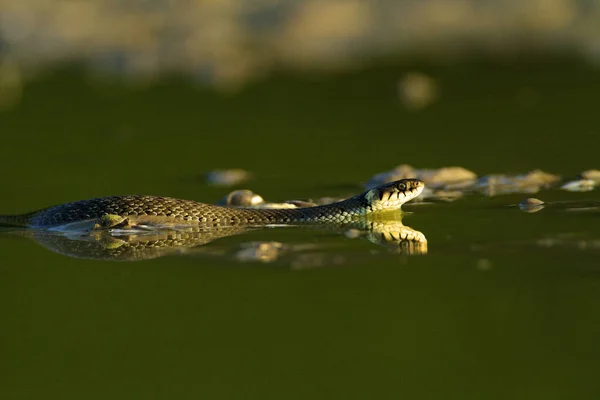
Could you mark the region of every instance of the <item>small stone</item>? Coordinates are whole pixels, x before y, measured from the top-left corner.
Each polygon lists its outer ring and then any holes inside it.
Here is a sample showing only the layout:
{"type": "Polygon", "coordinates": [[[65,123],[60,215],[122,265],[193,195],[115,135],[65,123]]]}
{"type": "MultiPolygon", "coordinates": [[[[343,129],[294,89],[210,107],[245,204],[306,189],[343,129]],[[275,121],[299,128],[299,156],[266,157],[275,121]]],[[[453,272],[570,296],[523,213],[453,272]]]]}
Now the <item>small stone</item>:
{"type": "Polygon", "coordinates": [[[244,189],[242,190],[237,190],[230,193],[218,201],[216,205],[227,206],[242,207],[246,207],[255,206],[264,203],[263,198],[259,195],[249,190],[244,189]]]}
{"type": "Polygon", "coordinates": [[[528,198],[519,203],[522,205],[540,205],[544,204],[544,202],[536,198],[528,198]]]}
{"type": "Polygon", "coordinates": [[[541,210],[545,207],[545,203],[542,201],[538,199],[534,198],[528,198],[519,203],[519,207],[522,211],[526,212],[531,213],[537,212],[541,210]]]}

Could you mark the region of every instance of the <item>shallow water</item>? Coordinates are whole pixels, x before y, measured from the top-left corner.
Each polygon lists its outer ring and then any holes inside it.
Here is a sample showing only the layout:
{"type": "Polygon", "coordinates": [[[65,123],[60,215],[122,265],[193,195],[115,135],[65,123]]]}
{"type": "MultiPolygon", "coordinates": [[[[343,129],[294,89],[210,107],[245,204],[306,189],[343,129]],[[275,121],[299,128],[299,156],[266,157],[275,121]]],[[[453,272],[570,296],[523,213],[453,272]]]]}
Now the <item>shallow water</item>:
{"type": "MultiPolygon", "coordinates": [[[[260,229],[220,238],[195,249],[132,262],[76,258],[47,249],[26,236],[0,234],[0,395],[6,399],[44,398],[369,398],[373,397],[530,399],[597,398],[600,393],[598,378],[600,319],[600,231],[599,192],[572,193],[554,189],[534,194],[543,201],[568,203],[527,214],[515,206],[531,194],[514,194],[492,197],[470,195],[455,201],[405,205],[404,223],[427,237],[427,254],[412,254],[339,231],[292,228],[260,229]],[[251,243],[274,241],[284,244],[272,262],[248,261],[238,255],[251,243]]],[[[596,167],[600,116],[589,101],[600,90],[600,73],[569,64],[520,67],[467,66],[430,71],[443,85],[440,103],[418,113],[407,112],[394,103],[393,90],[400,68],[384,67],[340,77],[276,78],[228,99],[178,83],[138,92],[111,86],[90,87],[76,76],[60,76],[36,83],[28,88],[20,108],[0,115],[5,144],[0,175],[6,195],[0,198],[2,213],[24,212],[66,201],[111,194],[140,193],[180,197],[213,203],[234,188],[248,187],[270,200],[358,194],[370,176],[404,162],[425,167],[461,165],[480,173],[523,173],[538,167],[566,177],[596,167]],[[202,175],[209,170],[241,166],[255,174],[244,186],[226,188],[204,184],[202,175]],[[522,86],[533,87],[540,93],[539,105],[523,110],[513,99],[522,86]]]]}

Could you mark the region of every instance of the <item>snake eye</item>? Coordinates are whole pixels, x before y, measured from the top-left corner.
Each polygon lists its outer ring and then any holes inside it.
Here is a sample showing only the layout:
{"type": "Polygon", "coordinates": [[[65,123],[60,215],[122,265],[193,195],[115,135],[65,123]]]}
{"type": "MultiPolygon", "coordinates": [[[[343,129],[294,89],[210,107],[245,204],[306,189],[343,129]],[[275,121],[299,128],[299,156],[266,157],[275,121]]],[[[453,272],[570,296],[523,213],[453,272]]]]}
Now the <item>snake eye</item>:
{"type": "Polygon", "coordinates": [[[404,183],[399,183],[398,186],[397,186],[400,191],[402,191],[406,190],[406,184],[404,183]]]}

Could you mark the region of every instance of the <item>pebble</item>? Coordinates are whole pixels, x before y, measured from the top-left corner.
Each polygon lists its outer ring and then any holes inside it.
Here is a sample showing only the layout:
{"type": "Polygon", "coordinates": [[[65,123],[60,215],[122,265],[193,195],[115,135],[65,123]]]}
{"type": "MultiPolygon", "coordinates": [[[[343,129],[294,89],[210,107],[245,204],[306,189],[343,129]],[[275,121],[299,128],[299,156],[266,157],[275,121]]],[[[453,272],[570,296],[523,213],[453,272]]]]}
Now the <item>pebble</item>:
{"type": "Polygon", "coordinates": [[[255,206],[264,203],[263,198],[259,195],[251,191],[246,189],[242,189],[231,192],[217,202],[217,205],[224,206],[244,207],[255,206]]]}
{"type": "Polygon", "coordinates": [[[541,210],[545,207],[545,203],[542,201],[536,198],[528,198],[519,203],[519,207],[522,211],[526,212],[531,213],[537,212],[541,210]]]}

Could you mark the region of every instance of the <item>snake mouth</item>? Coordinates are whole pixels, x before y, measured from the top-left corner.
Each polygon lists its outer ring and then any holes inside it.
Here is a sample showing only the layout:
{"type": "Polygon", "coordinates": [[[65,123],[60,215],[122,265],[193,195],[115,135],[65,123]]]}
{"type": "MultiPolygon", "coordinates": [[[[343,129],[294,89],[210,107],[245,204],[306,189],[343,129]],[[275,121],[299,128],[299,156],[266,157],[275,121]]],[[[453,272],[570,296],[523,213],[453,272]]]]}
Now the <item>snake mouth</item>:
{"type": "Polygon", "coordinates": [[[414,180],[416,181],[412,183],[411,188],[404,192],[406,198],[407,197],[406,201],[410,200],[420,195],[424,189],[425,186],[423,181],[418,180],[414,180]]]}
{"type": "Polygon", "coordinates": [[[410,188],[401,193],[403,194],[404,198],[404,202],[406,202],[415,198],[421,194],[424,188],[424,185],[421,181],[419,184],[415,184],[410,188]]]}
{"type": "Polygon", "coordinates": [[[403,179],[398,181],[392,182],[375,188],[369,191],[365,194],[365,198],[371,209],[375,212],[379,211],[399,209],[401,205],[413,199],[422,193],[425,185],[424,182],[418,179],[403,179]]]}

